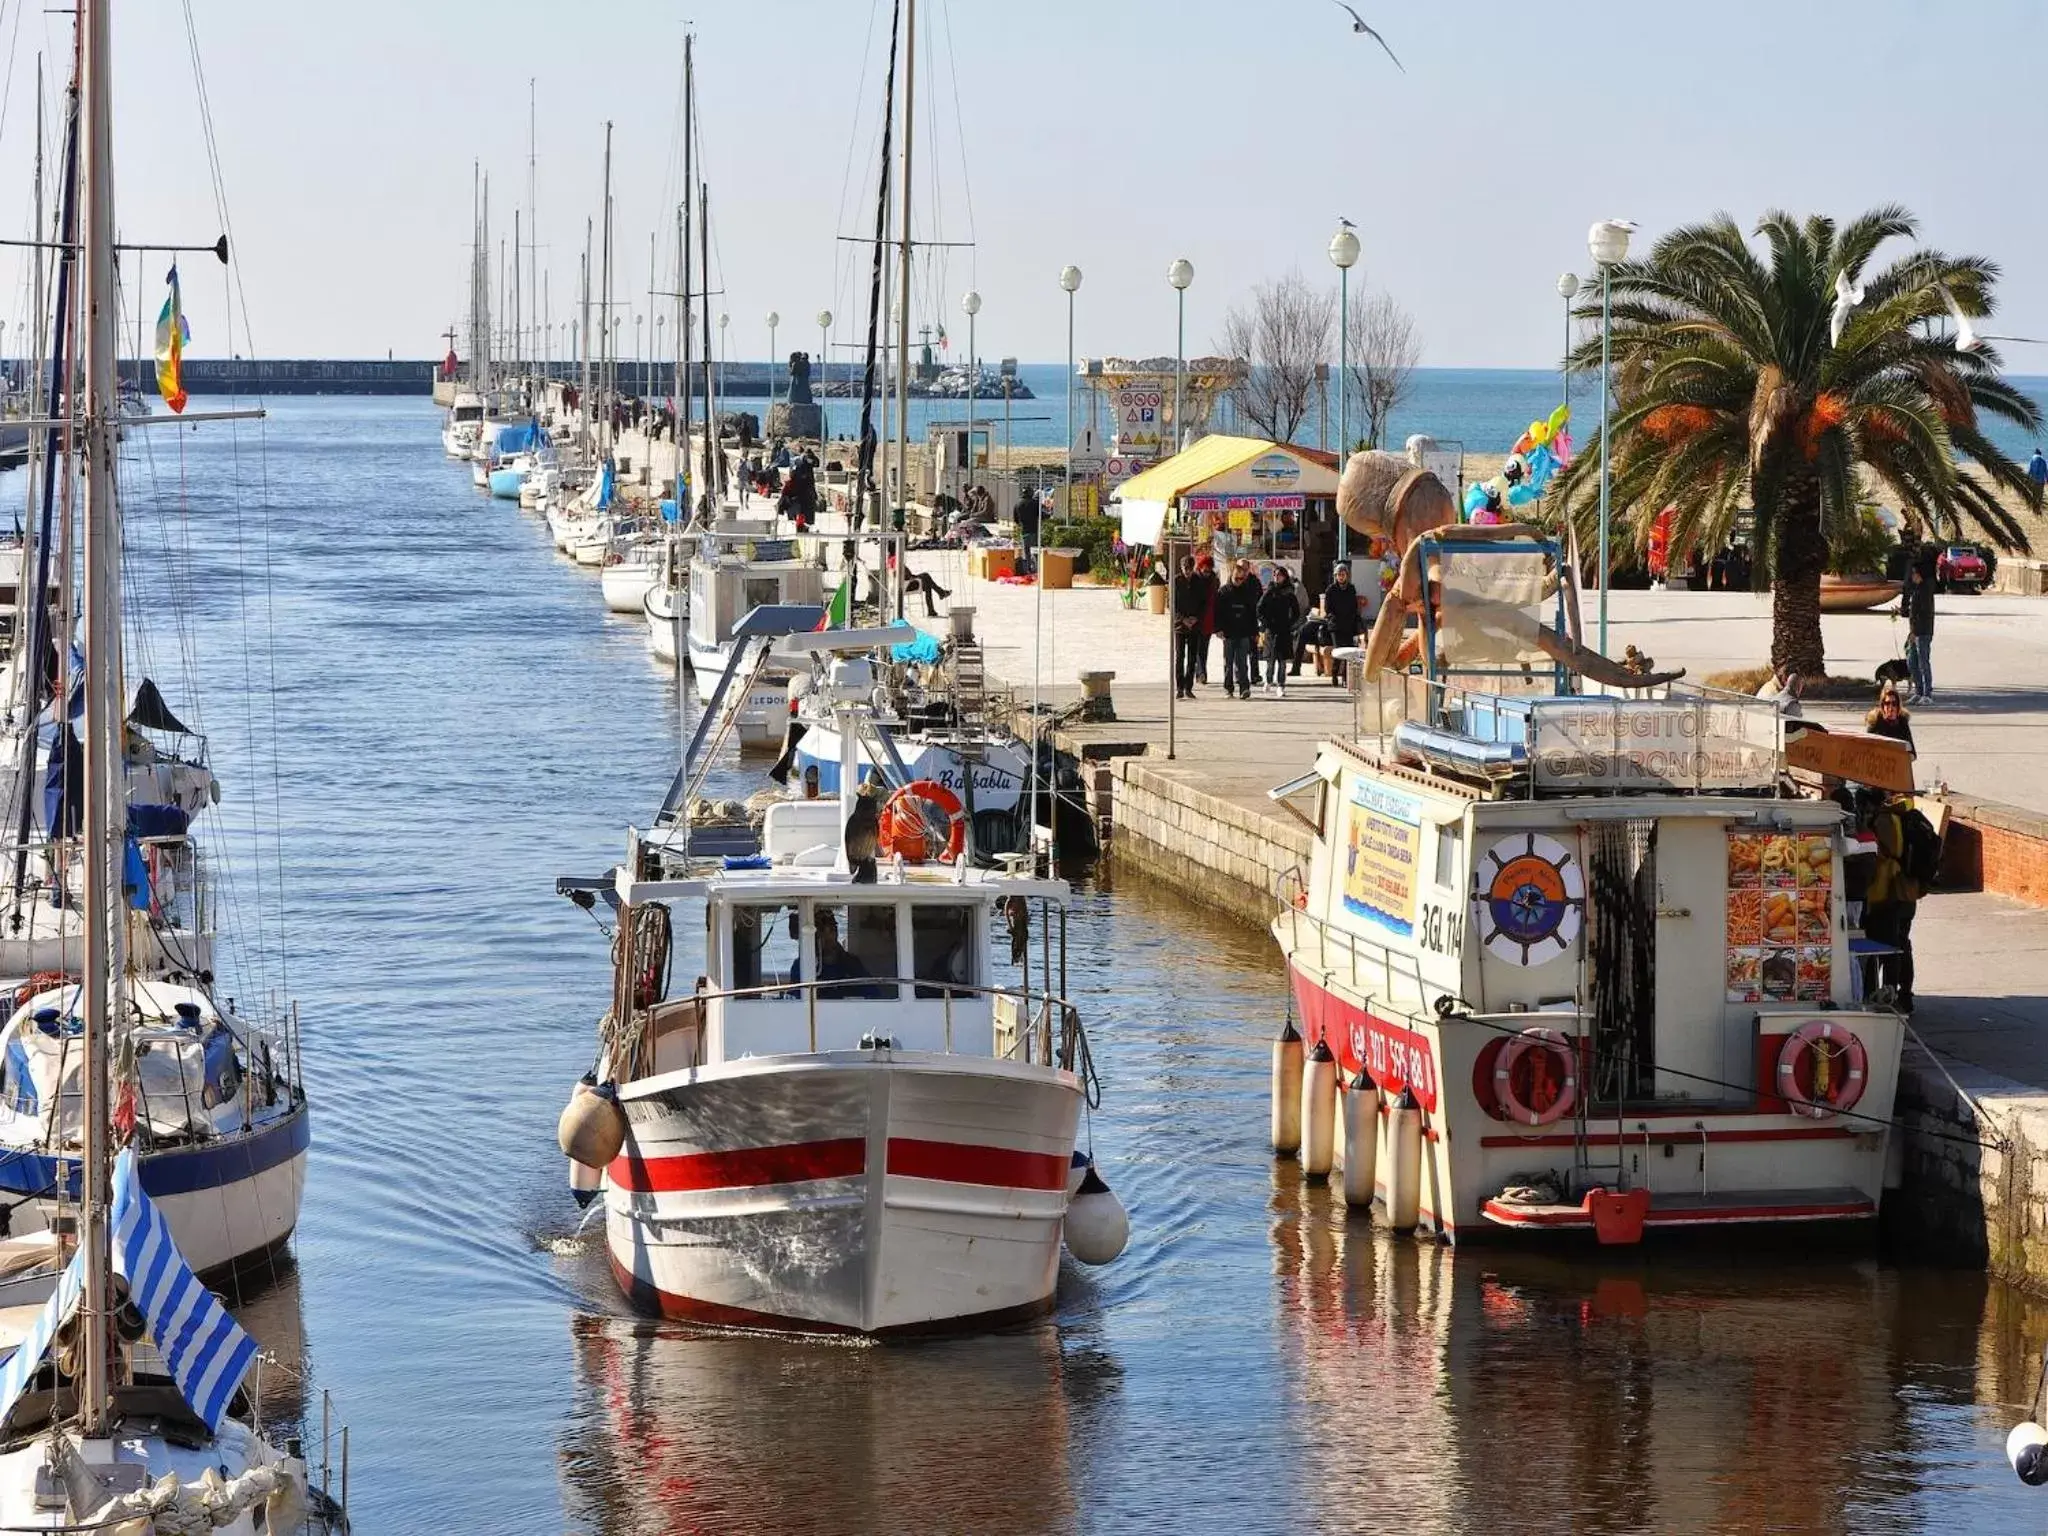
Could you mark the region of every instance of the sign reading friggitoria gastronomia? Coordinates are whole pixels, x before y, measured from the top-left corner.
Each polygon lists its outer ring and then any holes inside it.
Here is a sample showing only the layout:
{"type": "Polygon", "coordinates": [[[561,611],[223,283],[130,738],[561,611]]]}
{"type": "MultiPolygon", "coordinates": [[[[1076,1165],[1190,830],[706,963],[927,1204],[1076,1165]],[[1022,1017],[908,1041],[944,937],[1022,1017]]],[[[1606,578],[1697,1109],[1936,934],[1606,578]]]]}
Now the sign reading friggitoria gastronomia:
{"type": "Polygon", "coordinates": [[[1354,781],[1345,814],[1342,903],[1345,910],[1408,937],[1412,932],[1416,894],[1416,872],[1422,815],[1421,801],[1395,790],[1362,779],[1354,781]]]}
{"type": "Polygon", "coordinates": [[[1533,729],[1532,772],[1538,787],[1573,791],[1673,789],[1696,791],[1746,790],[1772,787],[1780,770],[1780,720],[1772,702],[1678,697],[1655,698],[1587,697],[1541,701],[1531,710],[1533,729]]]}

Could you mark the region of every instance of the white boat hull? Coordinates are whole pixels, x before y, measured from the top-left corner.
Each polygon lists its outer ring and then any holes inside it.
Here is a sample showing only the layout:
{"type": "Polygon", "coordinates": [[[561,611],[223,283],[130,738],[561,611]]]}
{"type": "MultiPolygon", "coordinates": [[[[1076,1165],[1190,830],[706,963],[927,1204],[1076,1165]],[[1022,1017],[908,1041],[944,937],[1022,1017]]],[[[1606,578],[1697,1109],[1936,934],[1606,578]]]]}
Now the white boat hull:
{"type": "Polygon", "coordinates": [[[668,1074],[623,1091],[630,1126],[625,1149],[606,1173],[607,1238],[613,1270],[629,1300],[651,1313],[715,1324],[874,1334],[976,1326],[1043,1313],[1053,1302],[1081,1091],[1071,1073],[992,1059],[879,1050],[749,1060],[668,1074]]]}
{"type": "MultiPolygon", "coordinates": [[[[784,676],[770,673],[755,679],[740,699],[729,696],[725,707],[734,714],[732,732],[744,751],[781,751],[789,715],[788,685],[784,676]]],[[[730,659],[732,646],[705,646],[692,635],[688,642],[690,664],[699,702],[708,706],[730,659]]],[[[650,644],[659,656],[659,643],[650,628],[650,644]]]]}
{"type": "MultiPolygon", "coordinates": [[[[645,599],[657,580],[658,568],[653,562],[625,560],[604,567],[601,577],[603,597],[607,610],[620,613],[642,613],[645,599]]],[[[669,659],[673,660],[673,642],[669,659]]]]}

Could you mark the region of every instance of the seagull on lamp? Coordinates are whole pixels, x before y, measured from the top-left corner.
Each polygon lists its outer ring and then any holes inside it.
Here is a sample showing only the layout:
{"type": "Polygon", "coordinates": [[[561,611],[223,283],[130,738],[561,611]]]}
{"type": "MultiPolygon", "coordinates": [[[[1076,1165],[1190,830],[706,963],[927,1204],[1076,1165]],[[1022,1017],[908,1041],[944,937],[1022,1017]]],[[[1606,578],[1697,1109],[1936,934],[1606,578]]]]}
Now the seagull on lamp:
{"type": "Polygon", "coordinates": [[[1830,330],[1831,346],[1838,346],[1851,312],[1864,301],[1865,291],[1861,285],[1852,283],[1849,273],[1845,269],[1837,274],[1834,287],[1835,299],[1830,318],[1830,330]]]}
{"type": "Polygon", "coordinates": [[[1400,71],[1405,74],[1405,68],[1400,62],[1382,36],[1361,17],[1357,11],[1343,0],[1331,0],[1350,15],[1353,21],[1353,33],[1368,35],[1379,44],[1400,71]]]}

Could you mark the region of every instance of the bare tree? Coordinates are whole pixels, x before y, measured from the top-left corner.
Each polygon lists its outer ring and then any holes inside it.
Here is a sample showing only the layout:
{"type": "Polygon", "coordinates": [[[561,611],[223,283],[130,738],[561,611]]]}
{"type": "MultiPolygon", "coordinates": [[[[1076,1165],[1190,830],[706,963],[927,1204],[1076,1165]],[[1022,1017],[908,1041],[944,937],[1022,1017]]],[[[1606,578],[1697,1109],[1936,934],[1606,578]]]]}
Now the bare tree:
{"type": "Polygon", "coordinates": [[[1238,415],[1275,442],[1291,442],[1315,400],[1318,364],[1327,358],[1333,337],[1335,301],[1331,292],[1311,286],[1296,269],[1276,281],[1256,286],[1246,304],[1231,307],[1225,316],[1218,351],[1249,364],[1244,378],[1230,389],[1230,398],[1238,415]]]}
{"type": "Polygon", "coordinates": [[[1390,417],[1411,392],[1414,372],[1421,358],[1422,343],[1412,316],[1389,293],[1377,292],[1365,296],[1349,315],[1349,389],[1361,404],[1365,415],[1365,446],[1383,448],[1390,417]]]}

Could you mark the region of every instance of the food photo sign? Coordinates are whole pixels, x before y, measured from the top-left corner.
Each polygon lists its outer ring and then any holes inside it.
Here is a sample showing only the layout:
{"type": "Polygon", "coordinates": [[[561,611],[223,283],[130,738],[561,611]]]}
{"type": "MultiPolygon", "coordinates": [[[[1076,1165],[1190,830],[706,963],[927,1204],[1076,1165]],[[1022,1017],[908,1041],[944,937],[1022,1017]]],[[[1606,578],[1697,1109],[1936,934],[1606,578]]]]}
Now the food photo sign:
{"type": "Polygon", "coordinates": [[[1727,840],[1727,940],[1726,997],[1729,1002],[1819,1002],[1827,999],[1831,991],[1833,846],[1829,834],[1730,830],[1727,840]]]}

